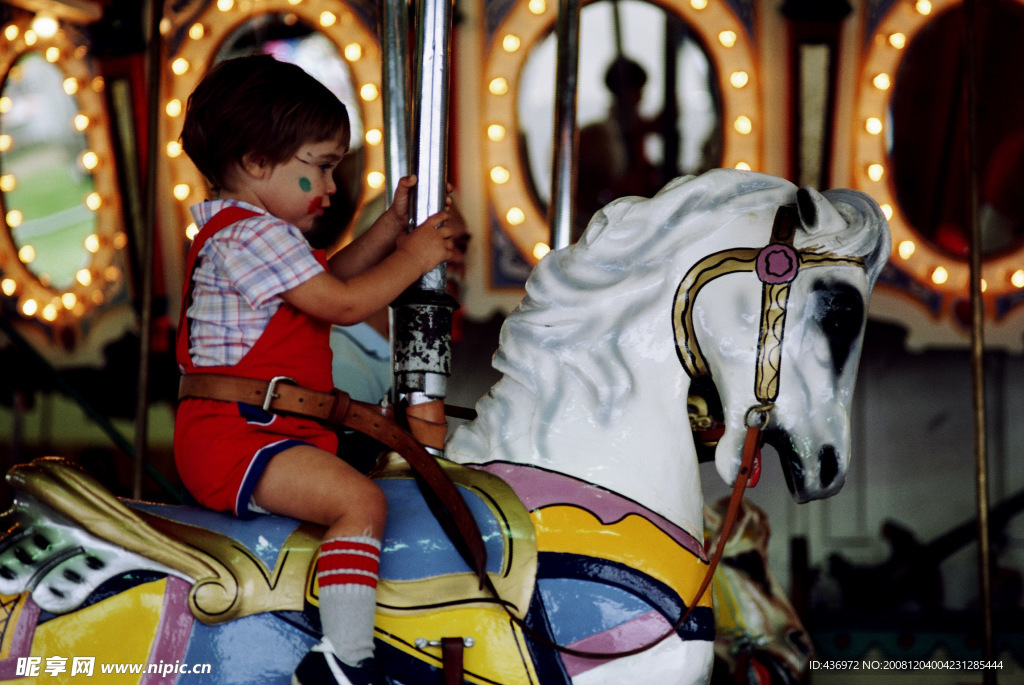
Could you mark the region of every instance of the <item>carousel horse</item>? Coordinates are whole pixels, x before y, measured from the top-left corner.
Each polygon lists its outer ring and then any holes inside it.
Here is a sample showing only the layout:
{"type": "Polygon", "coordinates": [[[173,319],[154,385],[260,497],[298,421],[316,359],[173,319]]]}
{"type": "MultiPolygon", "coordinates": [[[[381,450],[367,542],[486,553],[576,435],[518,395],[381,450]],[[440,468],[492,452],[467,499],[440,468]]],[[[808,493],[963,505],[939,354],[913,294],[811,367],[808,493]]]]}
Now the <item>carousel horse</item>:
{"type": "MultiPolygon", "coordinates": [[[[779,453],[790,492],[800,502],[832,495],[842,486],[850,456],[849,411],[871,288],[890,250],[887,224],[875,202],[848,189],[819,193],[758,172],[717,170],[671,182],[651,199],[622,198],[597,213],[578,244],[546,255],[528,280],[526,297],[504,324],[494,365],[504,376],[477,405],[478,418],[452,432],[441,464],[475,518],[487,560],[474,574],[459,542],[428,508],[406,461],[394,454],[378,479],[390,502],[377,599],[376,655],[392,682],[401,685],[453,682],[513,685],[616,685],[642,678],[646,685],[706,683],[711,675],[715,630],[703,534],[702,496],[694,440],[687,417],[687,392],[694,377],[711,377],[721,398],[724,429],[715,450],[716,469],[727,482],[747,479],[745,444],[752,432],[779,453]]],[[[14,468],[7,479],[17,493],[0,547],[0,679],[34,682],[33,673],[75,683],[74,669],[94,668],[104,683],[287,683],[297,661],[319,638],[314,562],[320,531],[274,515],[247,521],[195,508],[118,500],[84,472],[56,458],[14,468]]]]}

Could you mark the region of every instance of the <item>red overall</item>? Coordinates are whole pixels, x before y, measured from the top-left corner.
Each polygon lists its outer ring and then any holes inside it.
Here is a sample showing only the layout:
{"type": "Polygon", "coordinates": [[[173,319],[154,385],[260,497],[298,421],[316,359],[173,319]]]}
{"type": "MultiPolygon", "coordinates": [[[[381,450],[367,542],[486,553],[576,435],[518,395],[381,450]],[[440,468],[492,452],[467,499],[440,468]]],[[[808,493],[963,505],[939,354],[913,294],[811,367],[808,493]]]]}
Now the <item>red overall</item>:
{"type": "MultiPolygon", "coordinates": [[[[180,402],[177,410],[174,439],[174,454],[179,474],[186,488],[203,505],[214,510],[231,511],[244,519],[252,516],[249,505],[254,487],[270,459],[285,450],[303,444],[309,444],[334,454],[338,447],[336,434],[313,420],[271,414],[254,405],[190,398],[180,402]]],[[[277,376],[288,376],[301,386],[320,391],[332,390],[331,362],[332,356],[329,340],[330,324],[308,316],[283,302],[253,346],[234,366],[194,366],[189,351],[189,325],[186,313],[191,301],[192,279],[197,256],[207,240],[219,230],[258,213],[231,206],[220,211],[205,225],[192,244],[186,264],[187,275],[177,336],[177,360],[184,373],[213,373],[268,381],[277,376]]],[[[325,252],[321,250],[313,252],[318,260],[326,266],[325,252]]]]}

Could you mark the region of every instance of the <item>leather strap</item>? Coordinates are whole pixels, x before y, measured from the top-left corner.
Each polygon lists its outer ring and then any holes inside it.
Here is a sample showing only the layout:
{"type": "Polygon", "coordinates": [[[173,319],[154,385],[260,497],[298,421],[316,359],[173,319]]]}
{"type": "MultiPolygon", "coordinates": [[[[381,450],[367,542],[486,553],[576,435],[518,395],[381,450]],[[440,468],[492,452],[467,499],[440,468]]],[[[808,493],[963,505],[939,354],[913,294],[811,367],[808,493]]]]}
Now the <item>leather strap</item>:
{"type": "Polygon", "coordinates": [[[380,406],[353,400],[343,391],[323,392],[297,386],[285,380],[265,381],[217,374],[198,373],[182,375],[179,388],[179,401],[190,398],[249,403],[273,412],[307,417],[328,425],[349,428],[371,436],[399,454],[407,461],[423,485],[421,489],[445,529],[478,579],[481,590],[489,584],[486,573],[487,555],[483,539],[473,515],[455,485],[437,462],[413,436],[382,414],[380,406]]]}
{"type": "Polygon", "coordinates": [[[441,642],[442,650],[444,685],[463,685],[463,657],[464,645],[463,638],[459,637],[442,637],[441,642]]]}

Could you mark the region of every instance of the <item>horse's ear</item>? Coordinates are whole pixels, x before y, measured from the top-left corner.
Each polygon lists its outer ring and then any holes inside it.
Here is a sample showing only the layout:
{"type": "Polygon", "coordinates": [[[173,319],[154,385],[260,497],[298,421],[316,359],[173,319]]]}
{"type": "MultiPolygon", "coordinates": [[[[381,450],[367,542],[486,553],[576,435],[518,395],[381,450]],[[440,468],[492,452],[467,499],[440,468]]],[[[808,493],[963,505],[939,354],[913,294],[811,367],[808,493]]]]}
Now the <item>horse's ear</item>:
{"type": "Polygon", "coordinates": [[[805,230],[810,234],[817,232],[819,228],[835,226],[835,221],[846,222],[827,199],[816,190],[808,186],[803,186],[796,191],[796,202],[798,214],[805,230]]]}

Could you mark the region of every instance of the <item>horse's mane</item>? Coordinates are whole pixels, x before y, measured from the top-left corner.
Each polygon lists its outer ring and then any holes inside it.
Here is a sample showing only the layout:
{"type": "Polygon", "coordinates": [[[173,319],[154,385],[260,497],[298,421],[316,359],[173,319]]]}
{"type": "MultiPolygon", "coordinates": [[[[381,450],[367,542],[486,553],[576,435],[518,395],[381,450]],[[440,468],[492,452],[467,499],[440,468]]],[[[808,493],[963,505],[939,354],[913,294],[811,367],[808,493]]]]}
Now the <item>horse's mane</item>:
{"type": "Polygon", "coordinates": [[[622,351],[630,342],[637,343],[647,332],[633,325],[648,315],[665,318],[664,353],[674,355],[669,317],[662,312],[649,312],[654,307],[665,307],[657,295],[676,286],[684,271],[672,271],[681,249],[727,223],[731,214],[764,206],[794,192],[796,187],[780,178],[731,170],[716,170],[697,177],[682,177],[669,183],[651,199],[632,197],[619,199],[596,213],[578,243],[547,255],[534,270],[526,285],[526,297],[504,324],[493,366],[507,377],[527,387],[537,399],[538,411],[554,411],[566,394],[566,381],[573,381],[588,390],[576,399],[590,402],[599,416],[612,411],[632,391],[634,373],[622,351]],[[586,353],[598,348],[599,354],[586,353]]]}

